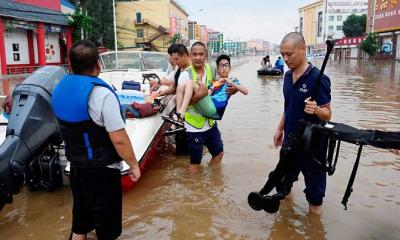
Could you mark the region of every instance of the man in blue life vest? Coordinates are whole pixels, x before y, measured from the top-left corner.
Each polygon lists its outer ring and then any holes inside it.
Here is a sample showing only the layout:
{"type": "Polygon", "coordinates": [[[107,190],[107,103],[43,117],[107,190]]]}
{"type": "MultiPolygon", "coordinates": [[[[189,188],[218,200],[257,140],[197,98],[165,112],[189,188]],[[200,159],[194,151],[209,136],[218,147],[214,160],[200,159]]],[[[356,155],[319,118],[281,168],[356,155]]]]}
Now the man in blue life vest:
{"type": "Polygon", "coordinates": [[[55,114],[59,121],[61,130],[65,143],[66,158],[71,162],[70,177],[70,182],[73,198],[73,213],[71,239],[85,239],[88,232],[95,230],[98,239],[116,239],[122,233],[122,202],[121,179],[122,159],[126,161],[130,167],[130,176],[133,181],[137,181],[141,175],[139,167],[121,115],[120,106],[117,96],[110,86],[98,77],[100,70],[98,50],[92,42],[85,40],[80,40],[73,45],[69,52],[69,59],[73,74],[65,76],[56,87],[52,96],[52,106],[55,114]]]}
{"type": "MultiPolygon", "coordinates": [[[[296,134],[301,119],[316,123],[323,121],[327,121],[331,119],[331,110],[330,103],[331,99],[330,80],[326,75],[322,77],[315,100],[311,101],[310,98],[313,87],[315,84],[320,71],[310,63],[307,62],[306,55],[306,48],[303,36],[297,32],[293,32],[286,35],[283,39],[280,46],[282,56],[289,69],[284,76],[284,83],[283,90],[285,102],[284,107],[284,112],[273,139],[275,147],[287,144],[289,134],[296,134]]],[[[297,155],[297,159],[300,165],[297,174],[301,171],[303,173],[306,187],[304,191],[309,205],[309,211],[313,213],[322,214],[322,202],[325,195],[326,183],[326,172],[309,159],[297,155]]]]}
{"type": "Polygon", "coordinates": [[[282,74],[284,71],[284,62],[280,56],[279,56],[275,63],[275,68],[280,70],[282,74]]]}
{"type": "MultiPolygon", "coordinates": [[[[203,151],[203,146],[207,147],[212,157],[209,163],[211,165],[216,165],[221,162],[223,155],[223,145],[220,132],[215,121],[207,118],[201,115],[194,109],[192,105],[204,97],[208,95],[208,84],[212,82],[214,77],[215,77],[210,66],[206,64],[207,52],[206,46],[202,42],[197,42],[192,45],[190,55],[192,64],[181,73],[178,83],[178,88],[185,88],[185,83],[188,81],[197,81],[200,86],[198,91],[194,92],[189,106],[184,117],[184,126],[186,129],[186,138],[189,147],[190,159],[189,172],[194,173],[199,172],[203,151]]],[[[231,84],[227,91],[231,94],[235,94],[238,90],[233,86],[231,84]]]]}

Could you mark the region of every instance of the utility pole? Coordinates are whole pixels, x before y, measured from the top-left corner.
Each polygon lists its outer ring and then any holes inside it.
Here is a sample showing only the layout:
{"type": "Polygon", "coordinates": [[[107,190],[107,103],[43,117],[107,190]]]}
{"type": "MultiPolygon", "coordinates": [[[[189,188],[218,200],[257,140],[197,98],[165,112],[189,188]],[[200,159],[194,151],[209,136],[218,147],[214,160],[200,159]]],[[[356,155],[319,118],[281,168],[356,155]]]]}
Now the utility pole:
{"type": "Polygon", "coordinates": [[[112,5],[113,3],[113,14],[114,30],[114,42],[115,50],[117,53],[118,49],[117,38],[117,34],[116,27],[117,29],[116,18],[115,4],[115,0],[113,0],[112,5]]]}

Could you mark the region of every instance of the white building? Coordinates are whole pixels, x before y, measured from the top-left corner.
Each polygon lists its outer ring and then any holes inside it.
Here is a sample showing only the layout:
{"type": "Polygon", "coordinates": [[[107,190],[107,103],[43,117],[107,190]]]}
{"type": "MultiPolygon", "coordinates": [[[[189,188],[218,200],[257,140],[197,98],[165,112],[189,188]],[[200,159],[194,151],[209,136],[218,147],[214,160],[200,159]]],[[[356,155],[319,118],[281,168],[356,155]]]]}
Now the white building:
{"type": "Polygon", "coordinates": [[[351,1],[347,0],[348,1],[336,0],[325,0],[326,7],[325,28],[325,33],[326,38],[339,39],[344,37],[343,30],[342,32],[343,27],[343,23],[347,18],[349,16],[353,14],[357,15],[361,15],[366,14],[367,16],[368,8],[368,0],[355,0],[351,1]]]}

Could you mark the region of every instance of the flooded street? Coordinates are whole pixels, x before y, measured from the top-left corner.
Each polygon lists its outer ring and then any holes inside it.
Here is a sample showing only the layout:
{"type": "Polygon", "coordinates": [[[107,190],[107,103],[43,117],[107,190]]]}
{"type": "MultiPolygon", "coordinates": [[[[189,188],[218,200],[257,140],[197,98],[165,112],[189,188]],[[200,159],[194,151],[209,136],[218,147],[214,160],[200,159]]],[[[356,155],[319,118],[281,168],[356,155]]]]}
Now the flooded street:
{"type": "MultiPolygon", "coordinates": [[[[267,174],[277,165],[278,151],[273,147],[272,139],[283,111],[282,77],[258,77],[256,72],[260,59],[249,58],[246,62],[234,68],[232,75],[237,76],[249,90],[249,96],[238,94],[232,98],[222,121],[218,123],[224,143],[225,153],[223,163],[220,167],[208,167],[206,163],[211,156],[207,153],[203,159],[202,170],[199,174],[192,175],[187,172],[189,157],[175,156],[172,147],[166,144],[160,147],[161,153],[150,165],[135,188],[123,196],[123,232],[120,239],[400,239],[400,157],[385,150],[365,146],[347,210],[340,203],[344,194],[357,152],[357,146],[343,143],[335,174],[328,178],[326,196],[324,200],[324,214],[320,217],[308,214],[308,205],[303,192],[304,184],[302,174],[294,187],[294,196],[292,200],[284,200],[277,214],[252,211],[247,202],[248,193],[261,189],[267,178],[267,174]]],[[[372,128],[391,131],[400,131],[400,62],[377,62],[376,66],[366,63],[352,61],[344,63],[329,63],[326,72],[332,82],[332,97],[333,121],[346,123],[358,128],[372,128]]],[[[0,239],[67,239],[70,233],[72,200],[69,188],[65,187],[53,193],[29,192],[25,187],[21,194],[15,195],[13,204],[8,204],[0,213],[0,239]]],[[[315,62],[319,68],[322,62],[315,62]]]]}

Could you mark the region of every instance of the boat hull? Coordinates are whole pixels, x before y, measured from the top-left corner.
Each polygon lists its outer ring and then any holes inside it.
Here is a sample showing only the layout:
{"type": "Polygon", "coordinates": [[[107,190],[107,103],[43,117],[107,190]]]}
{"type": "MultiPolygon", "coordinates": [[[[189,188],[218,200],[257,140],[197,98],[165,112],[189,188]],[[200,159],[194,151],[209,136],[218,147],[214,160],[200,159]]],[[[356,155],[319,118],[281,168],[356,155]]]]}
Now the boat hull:
{"type": "Polygon", "coordinates": [[[277,76],[282,75],[282,72],[280,70],[276,69],[269,69],[271,70],[263,69],[259,69],[261,70],[257,70],[257,74],[259,75],[266,76],[277,76]]]}

